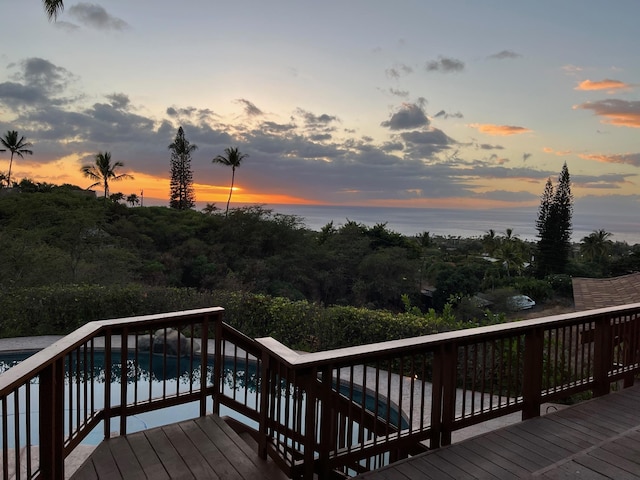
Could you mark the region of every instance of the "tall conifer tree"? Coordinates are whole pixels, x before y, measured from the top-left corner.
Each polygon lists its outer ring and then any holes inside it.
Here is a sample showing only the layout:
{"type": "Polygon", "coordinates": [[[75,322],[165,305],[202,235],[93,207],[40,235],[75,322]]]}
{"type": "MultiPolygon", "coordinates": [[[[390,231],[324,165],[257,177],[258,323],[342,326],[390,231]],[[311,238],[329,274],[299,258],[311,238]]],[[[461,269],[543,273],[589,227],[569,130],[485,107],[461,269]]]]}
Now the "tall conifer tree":
{"type": "Polygon", "coordinates": [[[573,202],[573,197],[571,191],[569,170],[565,162],[560,174],[557,185],[554,189],[550,179],[548,179],[541,200],[536,225],[539,239],[537,247],[537,254],[536,263],[538,275],[542,277],[555,273],[564,273],[569,260],[571,245],[573,202]]]}
{"type": "Polygon", "coordinates": [[[170,207],[182,210],[190,209],[195,206],[195,194],[193,188],[193,174],[191,168],[191,153],[197,149],[197,145],[192,145],[186,138],[182,127],[179,127],[178,131],[173,143],[168,147],[171,152],[170,207]]]}

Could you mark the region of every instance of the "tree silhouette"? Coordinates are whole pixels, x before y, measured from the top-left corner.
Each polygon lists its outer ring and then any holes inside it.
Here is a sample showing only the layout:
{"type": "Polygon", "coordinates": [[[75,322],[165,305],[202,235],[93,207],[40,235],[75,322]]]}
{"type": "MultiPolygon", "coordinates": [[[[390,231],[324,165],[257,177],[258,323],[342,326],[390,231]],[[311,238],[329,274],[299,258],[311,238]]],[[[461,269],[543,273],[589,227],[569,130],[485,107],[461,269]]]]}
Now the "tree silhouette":
{"type": "Polygon", "coordinates": [[[601,229],[591,233],[591,234],[582,238],[580,250],[586,260],[601,263],[607,258],[612,243],[610,238],[613,234],[603,229],[601,229]]]}
{"type": "Polygon", "coordinates": [[[58,14],[62,12],[64,8],[63,0],[43,0],[44,7],[50,21],[51,20],[55,20],[58,14]]]}
{"type": "Polygon", "coordinates": [[[226,156],[220,155],[216,156],[212,161],[214,163],[218,163],[223,165],[232,167],[232,177],[230,191],[226,208],[225,215],[226,217],[228,214],[229,206],[233,190],[234,185],[235,173],[236,168],[240,166],[243,159],[248,157],[248,155],[240,153],[238,147],[229,147],[224,150],[226,156]]]}
{"type": "Polygon", "coordinates": [[[100,152],[95,156],[95,163],[82,166],[81,171],[85,177],[87,177],[96,181],[87,188],[91,188],[98,185],[102,185],[104,189],[104,198],[108,198],[109,194],[109,182],[113,181],[117,181],[125,179],[133,179],[133,176],[125,173],[123,174],[117,174],[116,171],[119,167],[124,167],[123,163],[119,161],[111,163],[111,153],[105,151],[104,153],[100,152]]]}
{"type": "Polygon", "coordinates": [[[133,207],[141,203],[137,194],[134,193],[129,195],[126,198],[126,202],[128,203],[133,207]]]}
{"type": "Polygon", "coordinates": [[[555,190],[550,179],[547,180],[540,204],[536,226],[538,233],[537,256],[536,260],[538,276],[542,277],[554,273],[564,273],[569,260],[571,245],[573,198],[571,191],[569,170],[565,162],[559,177],[555,190]]]}
{"type": "Polygon", "coordinates": [[[191,168],[191,154],[197,149],[197,145],[192,145],[186,138],[182,127],[179,127],[178,131],[174,140],[168,147],[171,153],[170,207],[181,210],[185,210],[193,208],[195,204],[195,195],[193,189],[193,174],[191,168]]]}
{"type": "Polygon", "coordinates": [[[25,137],[21,136],[18,140],[18,131],[7,131],[4,137],[0,138],[0,143],[6,148],[0,149],[1,153],[7,150],[11,151],[11,156],[9,170],[6,181],[9,188],[11,185],[11,172],[14,155],[16,155],[23,159],[25,154],[32,155],[33,151],[28,149],[33,145],[30,143],[25,141],[25,137]]]}

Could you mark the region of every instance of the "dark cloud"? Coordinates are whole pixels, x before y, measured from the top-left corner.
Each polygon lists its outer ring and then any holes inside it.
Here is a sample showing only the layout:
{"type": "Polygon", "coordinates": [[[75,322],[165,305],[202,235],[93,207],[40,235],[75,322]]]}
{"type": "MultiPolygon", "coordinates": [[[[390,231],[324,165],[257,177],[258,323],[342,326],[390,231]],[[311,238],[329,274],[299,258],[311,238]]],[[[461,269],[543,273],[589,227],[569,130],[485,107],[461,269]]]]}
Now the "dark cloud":
{"type": "Polygon", "coordinates": [[[398,151],[402,151],[404,148],[404,144],[400,142],[386,142],[384,143],[383,143],[381,147],[380,147],[382,151],[387,152],[398,151]]]}
{"type": "Polygon", "coordinates": [[[426,70],[430,72],[437,72],[448,73],[459,72],[464,70],[465,63],[459,60],[447,57],[439,56],[437,60],[428,61],[425,66],[426,70]]]}
{"type": "Polygon", "coordinates": [[[261,126],[265,131],[273,134],[282,133],[288,132],[293,130],[297,127],[295,124],[280,124],[270,121],[262,122],[261,126]]]}
{"type": "Polygon", "coordinates": [[[41,89],[12,82],[0,83],[0,102],[13,109],[17,109],[22,106],[30,106],[48,101],[48,98],[41,89]]]}
{"type": "Polygon", "coordinates": [[[392,114],[390,119],[381,123],[381,126],[389,128],[391,130],[408,130],[428,126],[430,122],[422,108],[416,104],[411,104],[407,103],[402,105],[399,110],[392,114]]]}
{"type": "Polygon", "coordinates": [[[492,59],[502,60],[505,59],[513,59],[521,57],[521,55],[513,51],[509,50],[503,50],[499,52],[488,56],[487,58],[492,59]]]}
{"type": "Polygon", "coordinates": [[[110,95],[106,95],[106,98],[111,101],[112,106],[117,109],[127,109],[130,103],[130,98],[125,94],[119,93],[115,93],[110,95]]]}
{"type": "Polygon", "coordinates": [[[12,79],[23,83],[27,86],[36,88],[48,96],[59,94],[64,91],[75,78],[71,73],[62,67],[59,67],[46,60],[36,57],[24,60],[18,64],[10,64],[8,68],[19,67],[20,71],[12,75],[12,79]]]}
{"type": "Polygon", "coordinates": [[[311,128],[326,127],[335,122],[339,122],[338,117],[326,114],[316,115],[310,112],[300,108],[297,108],[294,114],[300,116],[304,120],[305,126],[311,128]]]}
{"type": "Polygon", "coordinates": [[[617,99],[606,99],[598,101],[581,103],[573,108],[578,109],[583,109],[592,110],[594,114],[599,116],[604,117],[604,123],[620,126],[625,126],[629,127],[640,128],[640,101],[628,101],[617,99]]]}
{"type": "Polygon", "coordinates": [[[434,114],[434,118],[441,118],[445,119],[452,118],[463,118],[463,117],[462,113],[458,112],[454,113],[448,113],[444,110],[440,110],[435,116],[434,114]]]}
{"type": "Polygon", "coordinates": [[[500,145],[484,144],[478,144],[477,147],[483,150],[500,150],[504,149],[504,147],[500,145]]]}
{"type": "Polygon", "coordinates": [[[72,6],[68,9],[69,15],[83,25],[100,30],[112,30],[121,31],[126,29],[130,26],[125,21],[109,14],[103,7],[99,5],[82,2],[72,6]]]}
{"type": "Polygon", "coordinates": [[[263,114],[262,110],[257,107],[253,103],[248,100],[244,99],[239,99],[235,102],[242,104],[244,107],[245,114],[249,116],[259,116],[263,115],[263,114]]]}
{"type": "Polygon", "coordinates": [[[312,135],[308,138],[313,141],[326,141],[331,139],[333,135],[329,134],[314,134],[316,135],[312,135]]]}
{"type": "Polygon", "coordinates": [[[525,152],[524,154],[523,152],[523,161],[525,161],[525,162],[533,155],[530,153],[525,152]]]}

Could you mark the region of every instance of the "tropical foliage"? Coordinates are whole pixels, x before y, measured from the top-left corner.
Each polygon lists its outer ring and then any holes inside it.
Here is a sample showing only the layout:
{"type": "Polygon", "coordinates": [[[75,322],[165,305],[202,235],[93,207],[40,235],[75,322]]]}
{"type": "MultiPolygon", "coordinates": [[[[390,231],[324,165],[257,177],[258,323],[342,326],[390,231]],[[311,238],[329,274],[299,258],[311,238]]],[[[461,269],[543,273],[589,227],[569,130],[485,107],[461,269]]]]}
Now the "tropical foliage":
{"type": "Polygon", "coordinates": [[[13,160],[16,155],[22,159],[25,155],[32,155],[33,151],[28,148],[32,146],[32,144],[26,141],[24,136],[19,136],[17,131],[9,131],[2,137],[0,137],[0,143],[4,148],[0,150],[0,152],[4,152],[8,150],[10,153],[10,161],[8,173],[6,180],[7,187],[11,187],[11,176],[13,160]]]}
{"type": "Polygon", "coordinates": [[[241,164],[244,159],[249,155],[240,153],[238,147],[229,147],[224,150],[225,155],[219,155],[214,158],[212,162],[232,167],[232,174],[231,185],[226,208],[225,215],[228,215],[229,207],[234,186],[235,175],[235,171],[241,164]]]}
{"type": "Polygon", "coordinates": [[[81,171],[86,178],[96,181],[88,187],[89,189],[102,184],[104,192],[104,198],[109,198],[109,184],[110,182],[133,178],[130,174],[124,173],[120,174],[116,171],[125,165],[121,161],[111,162],[111,153],[106,151],[95,154],[95,163],[91,164],[87,164],[81,167],[81,171]]]}

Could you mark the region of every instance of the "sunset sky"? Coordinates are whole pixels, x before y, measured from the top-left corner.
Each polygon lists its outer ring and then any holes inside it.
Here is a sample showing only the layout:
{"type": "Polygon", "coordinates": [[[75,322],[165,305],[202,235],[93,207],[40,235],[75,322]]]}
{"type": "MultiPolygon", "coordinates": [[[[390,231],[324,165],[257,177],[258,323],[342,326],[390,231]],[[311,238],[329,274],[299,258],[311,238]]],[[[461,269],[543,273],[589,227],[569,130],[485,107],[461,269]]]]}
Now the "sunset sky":
{"type": "MultiPolygon", "coordinates": [[[[92,182],[80,175],[80,167],[100,151],[109,151],[135,179],[111,185],[112,192],[139,193],[144,190],[145,201],[168,205],[170,145],[180,125],[197,148],[192,161],[197,202],[226,203],[232,171],[210,161],[227,147],[236,146],[249,156],[237,172],[234,202],[473,208],[537,206],[547,177],[556,179],[565,161],[571,174],[576,207],[640,212],[640,56],[638,52],[639,0],[433,1],[326,0],[320,1],[103,0],[90,3],[65,0],[65,9],[56,22],[48,21],[40,0],[8,0],[0,38],[0,133],[15,129],[33,143],[33,155],[14,161],[13,178],[89,187],[92,182]]],[[[0,171],[8,171],[9,154],[0,154],[0,171]]]]}

